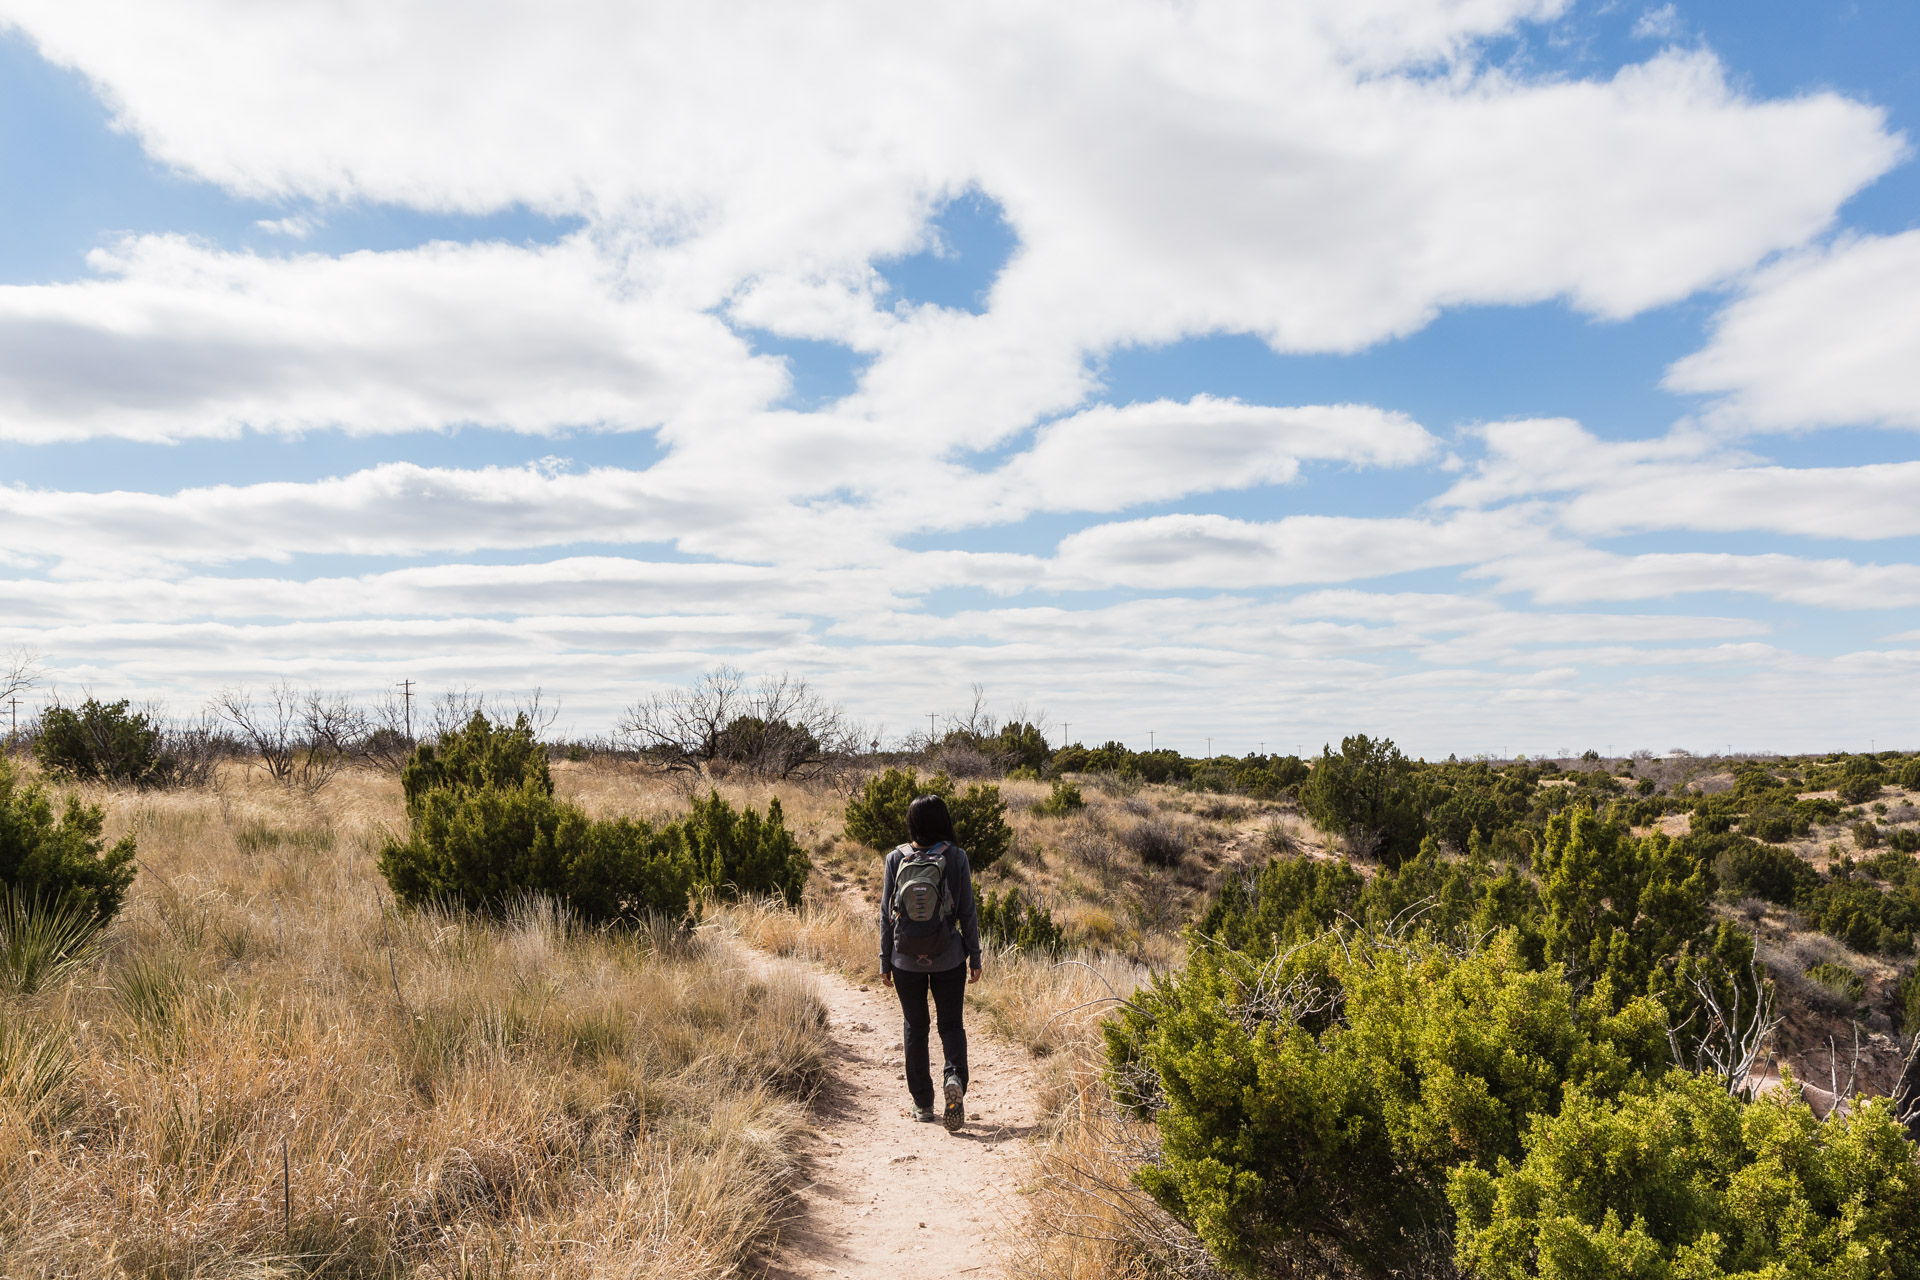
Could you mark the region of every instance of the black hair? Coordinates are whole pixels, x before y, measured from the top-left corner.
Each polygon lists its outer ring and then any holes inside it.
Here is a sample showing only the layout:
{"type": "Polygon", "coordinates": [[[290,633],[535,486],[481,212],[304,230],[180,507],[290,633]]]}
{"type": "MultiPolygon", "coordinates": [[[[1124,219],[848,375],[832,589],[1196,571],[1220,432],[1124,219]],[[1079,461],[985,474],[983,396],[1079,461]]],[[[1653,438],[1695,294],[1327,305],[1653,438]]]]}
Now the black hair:
{"type": "Polygon", "coordinates": [[[958,844],[951,815],[943,798],[932,794],[921,796],[911,802],[907,812],[907,825],[912,842],[924,849],[943,841],[958,844]]]}

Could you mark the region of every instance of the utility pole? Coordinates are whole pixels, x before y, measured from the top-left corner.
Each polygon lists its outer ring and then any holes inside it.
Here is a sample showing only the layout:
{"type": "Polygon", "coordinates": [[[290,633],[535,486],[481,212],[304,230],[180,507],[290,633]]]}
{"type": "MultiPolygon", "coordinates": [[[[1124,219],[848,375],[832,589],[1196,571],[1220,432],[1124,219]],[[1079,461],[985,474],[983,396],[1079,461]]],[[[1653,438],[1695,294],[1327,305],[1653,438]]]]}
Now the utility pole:
{"type": "Polygon", "coordinates": [[[1063,722],[1063,734],[1062,747],[1064,748],[1071,744],[1070,729],[1070,722],[1063,722]]]}
{"type": "Polygon", "coordinates": [[[929,747],[933,745],[935,733],[935,717],[937,713],[928,713],[929,725],[929,747]]]}
{"type": "Polygon", "coordinates": [[[17,717],[18,697],[9,697],[10,719],[10,727],[9,738],[10,742],[17,734],[17,717]]]}
{"type": "Polygon", "coordinates": [[[411,730],[411,710],[412,690],[415,683],[409,679],[405,679],[401,682],[403,689],[403,713],[406,736],[410,742],[413,736],[411,730]]]}
{"type": "Polygon", "coordinates": [[[1155,731],[1150,730],[1150,752],[1156,749],[1155,744],[1155,731]]]}
{"type": "Polygon", "coordinates": [[[1207,758],[1212,759],[1211,742],[1212,740],[1210,736],[1206,738],[1207,746],[1207,758]]]}

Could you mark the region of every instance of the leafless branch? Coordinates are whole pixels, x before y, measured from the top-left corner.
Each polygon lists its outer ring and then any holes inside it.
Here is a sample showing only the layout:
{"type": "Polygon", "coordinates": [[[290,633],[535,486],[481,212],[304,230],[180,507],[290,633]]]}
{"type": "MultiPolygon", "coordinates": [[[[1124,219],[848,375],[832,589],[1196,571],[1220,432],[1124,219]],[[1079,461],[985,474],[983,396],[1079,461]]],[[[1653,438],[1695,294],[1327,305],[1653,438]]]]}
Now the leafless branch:
{"type": "Polygon", "coordinates": [[[0,655],[0,705],[5,702],[38,686],[45,673],[40,654],[23,646],[17,646],[0,655]]]}
{"type": "Polygon", "coordinates": [[[1920,1142],[1920,1032],[1915,1032],[1902,1073],[1891,1095],[1895,1107],[1897,1119],[1905,1126],[1910,1137],[1920,1142]]]}
{"type": "Polygon", "coordinates": [[[1828,1118],[1833,1118],[1853,1099],[1861,1053],[1859,1034],[1859,1025],[1856,1021],[1853,1025],[1853,1042],[1848,1080],[1843,1088],[1840,1084],[1837,1075],[1837,1047],[1833,1037],[1829,1036],[1831,1102],[1828,1111],[1828,1118]]]}
{"type": "Polygon", "coordinates": [[[269,775],[280,784],[313,792],[325,786],[345,763],[358,753],[367,734],[368,718],[343,695],[312,688],[303,690],[283,680],[256,699],[245,687],[230,687],[216,695],[211,710],[233,728],[269,775]]]}
{"type": "Polygon", "coordinates": [[[787,674],[766,677],[750,688],[742,671],[725,665],[703,674],[693,685],[661,691],[632,705],[618,725],[618,740],[628,749],[668,772],[694,774],[736,771],[763,777],[803,779],[831,775],[853,761],[860,752],[864,733],[841,708],[814,692],[804,679],[787,674]]]}
{"type": "Polygon", "coordinates": [[[1680,1025],[1666,1028],[1673,1061],[1696,1074],[1716,1076],[1731,1095],[1742,1096],[1750,1087],[1750,1074],[1766,1053],[1772,1035],[1783,1020],[1774,1011],[1774,990],[1754,959],[1749,959],[1745,976],[1722,969],[1727,994],[1724,999],[1709,980],[1696,971],[1688,976],[1699,1005],[1680,1025]],[[1689,1048],[1681,1038],[1696,1017],[1704,1020],[1702,1029],[1689,1048]]]}

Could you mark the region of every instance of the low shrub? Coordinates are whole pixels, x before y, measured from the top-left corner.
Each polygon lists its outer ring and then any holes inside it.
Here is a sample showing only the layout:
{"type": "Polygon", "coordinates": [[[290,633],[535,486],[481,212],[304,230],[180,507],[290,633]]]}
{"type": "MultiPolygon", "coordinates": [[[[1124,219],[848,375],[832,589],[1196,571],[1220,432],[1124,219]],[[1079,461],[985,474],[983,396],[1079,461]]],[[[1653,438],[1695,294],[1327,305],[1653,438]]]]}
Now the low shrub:
{"type": "Polygon", "coordinates": [[[98,806],[84,806],[77,796],[68,796],[63,813],[56,820],[53,804],[39,785],[20,786],[11,765],[0,756],[0,890],[49,903],[63,903],[104,925],[117,914],[136,872],[136,839],[129,834],[107,848],[103,837],[104,811],[98,806]]]}
{"type": "Polygon", "coordinates": [[[1796,836],[1806,834],[1805,828],[1797,825],[1791,811],[1778,807],[1763,807],[1753,811],[1740,823],[1740,831],[1760,841],[1775,844],[1786,843],[1796,836]]]}
{"type": "Polygon", "coordinates": [[[1850,829],[1857,847],[1864,849],[1877,848],[1881,842],[1881,831],[1871,820],[1856,822],[1850,829]]]}
{"type": "Polygon", "coordinates": [[[693,867],[697,885],[726,900],[777,895],[790,906],[799,901],[811,864],[798,842],[786,828],[779,798],[771,798],[764,818],[749,807],[737,812],[716,791],[703,800],[696,799],[686,819],[662,829],[662,837],[675,843],[693,867]]]}
{"type": "Polygon", "coordinates": [[[999,944],[1022,951],[1037,951],[1056,954],[1065,947],[1065,935],[1048,910],[1040,904],[1023,899],[1017,888],[1009,888],[1003,898],[991,890],[979,901],[978,918],[981,931],[999,944]]]}
{"type": "Polygon", "coordinates": [[[496,915],[530,894],[549,896],[589,921],[636,920],[657,913],[684,917],[696,893],[728,898],[777,894],[790,904],[797,901],[811,863],[784,823],[779,799],[771,799],[766,815],[736,811],[716,793],[695,801],[686,818],[657,828],[641,819],[592,820],[579,807],[555,797],[545,755],[523,716],[512,726],[497,725],[478,714],[463,729],[417,749],[402,773],[411,828],[404,840],[390,840],[380,853],[379,866],[399,901],[411,906],[445,902],[496,915]]]}
{"type": "Polygon", "coordinates": [[[1920,905],[1910,891],[1889,892],[1852,877],[1844,863],[1837,873],[1827,882],[1801,896],[1794,904],[1811,926],[1838,939],[1856,951],[1900,955],[1911,952],[1914,932],[1920,925],[1920,905]]]}
{"type": "Polygon", "coordinates": [[[166,728],[149,713],[131,711],[127,699],[108,704],[89,698],[76,708],[55,705],[43,713],[33,747],[36,760],[49,774],[77,781],[100,782],[146,788],[173,785],[182,762],[168,747],[166,728]]]}
{"type": "Polygon", "coordinates": [[[1853,970],[1845,966],[1822,960],[1807,969],[1807,976],[1851,1005],[1858,1005],[1865,1000],[1867,991],[1865,980],[1853,970]]]}
{"type": "Polygon", "coordinates": [[[1920,965],[1908,970],[1897,989],[1896,1006],[1902,1032],[1910,1037],[1920,1033],[1920,965]]]}
{"type": "Polygon", "coordinates": [[[905,813],[913,800],[924,794],[940,795],[948,805],[960,845],[967,853],[970,867],[976,873],[986,870],[1011,848],[1013,833],[1005,820],[1007,809],[997,785],[971,784],[961,796],[949,776],[942,771],[922,783],[915,769],[890,768],[868,780],[860,792],[849,800],[845,812],[846,836],[876,850],[888,850],[909,840],[905,813]]]}
{"type": "Polygon", "coordinates": [[[1048,816],[1064,816],[1085,806],[1084,796],[1077,784],[1058,778],[1053,784],[1049,797],[1035,806],[1034,812],[1048,816]]]}
{"type": "Polygon", "coordinates": [[[1879,779],[1871,776],[1851,775],[1842,780],[1836,788],[1838,799],[1847,804],[1861,804],[1873,800],[1881,793],[1881,783],[1879,779]]]}
{"type": "Polygon", "coordinates": [[[1523,1137],[1524,1157],[1512,1166],[1461,1165],[1451,1176],[1448,1195],[1457,1212],[1458,1262],[1484,1280],[1518,1280],[1538,1276],[1724,1277],[1769,1275],[1914,1277],[1920,1270],[1920,1165],[1886,1098],[1867,1100],[1823,1124],[1786,1086],[1749,1103],[1734,1099],[1713,1080],[1673,1072],[1649,1091],[1608,1099],[1587,1088],[1572,1088],[1557,1114],[1540,1117],[1523,1137]]]}
{"type": "Polygon", "coordinates": [[[1773,848],[1753,840],[1735,837],[1725,840],[1715,860],[1715,868],[1722,885],[1738,893],[1751,894],[1781,905],[1791,905],[1803,894],[1819,886],[1819,875],[1811,865],[1790,851],[1773,848]]]}
{"type": "Polygon", "coordinates": [[[662,841],[648,823],[625,820],[594,822],[581,810],[530,784],[516,788],[432,789],[415,797],[409,837],[389,842],[379,854],[379,867],[399,901],[412,907],[441,902],[497,916],[528,894],[549,895],[587,920],[636,919],[652,913],[685,914],[695,871],[670,841],[662,841]]]}
{"type": "Polygon", "coordinates": [[[524,713],[511,725],[494,722],[477,711],[463,728],[445,735],[436,743],[424,743],[415,749],[402,771],[402,785],[410,818],[417,814],[425,796],[435,791],[464,796],[484,789],[513,790],[530,787],[550,797],[554,790],[545,752],[524,713]]]}
{"type": "Polygon", "coordinates": [[[1354,911],[1366,883],[1346,862],[1323,861],[1302,857],[1275,857],[1257,875],[1227,880],[1197,927],[1198,932],[1231,949],[1258,955],[1315,937],[1354,911]]]}
{"type": "Polygon", "coordinates": [[[1215,947],[1195,948],[1184,972],[1160,978],[1107,1027],[1109,1075],[1116,1100],[1158,1123],[1160,1155],[1138,1173],[1139,1183],[1169,1212],[1196,1232],[1223,1268],[1235,1275],[1431,1274],[1448,1252],[1448,1174],[1461,1166],[1491,1173],[1520,1158],[1530,1117],[1556,1114],[1570,1085],[1607,1097],[1666,1068],[1665,1015],[1646,998],[1612,1018],[1578,1001],[1560,973],[1531,970],[1510,933],[1463,957],[1451,948],[1350,935],[1316,940],[1264,961],[1215,947]]]}
{"type": "Polygon", "coordinates": [[[1185,860],[1189,848],[1187,838],[1178,828],[1157,819],[1146,819],[1121,833],[1120,838],[1124,846],[1149,866],[1165,868],[1176,866],[1185,860]]]}

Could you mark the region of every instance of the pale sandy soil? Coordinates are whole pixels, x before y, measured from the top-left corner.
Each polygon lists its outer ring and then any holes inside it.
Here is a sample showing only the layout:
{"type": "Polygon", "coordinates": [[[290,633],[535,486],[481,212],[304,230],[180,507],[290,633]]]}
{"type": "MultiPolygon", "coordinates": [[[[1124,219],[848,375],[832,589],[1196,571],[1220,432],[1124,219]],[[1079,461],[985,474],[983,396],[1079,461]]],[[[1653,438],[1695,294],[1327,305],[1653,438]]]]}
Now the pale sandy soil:
{"type": "MultiPolygon", "coordinates": [[[[1025,1211],[1020,1185],[1028,1174],[1030,1143],[1039,1132],[1034,1071],[1027,1051],[989,1036],[977,1015],[968,1016],[972,1081],[967,1099],[968,1123],[959,1133],[912,1120],[901,1060],[901,1015],[895,994],[877,982],[864,985],[804,964],[828,1010],[834,1048],[833,1075],[815,1106],[816,1133],[806,1151],[810,1179],[798,1218],[785,1229],[767,1275],[770,1280],[814,1280],[821,1277],[884,1280],[907,1275],[919,1280],[1000,1275],[1025,1211]]],[[[936,1082],[941,1061],[936,1033],[932,1049],[936,1082]]]]}

